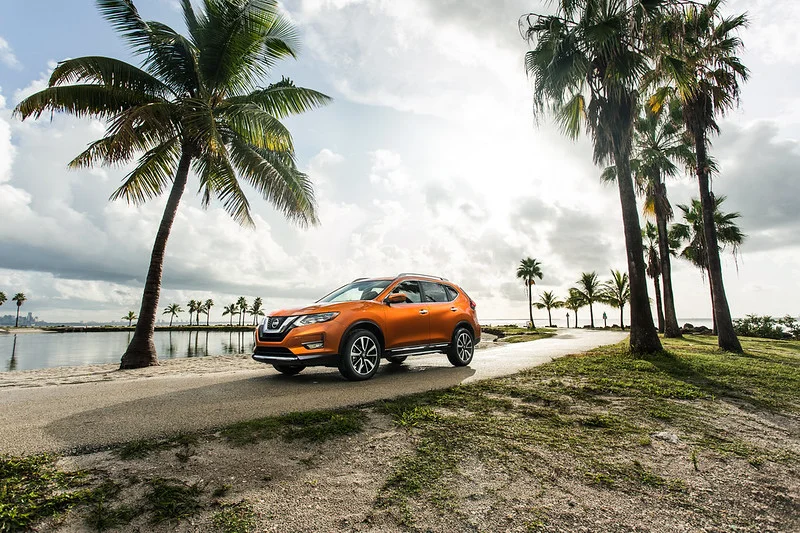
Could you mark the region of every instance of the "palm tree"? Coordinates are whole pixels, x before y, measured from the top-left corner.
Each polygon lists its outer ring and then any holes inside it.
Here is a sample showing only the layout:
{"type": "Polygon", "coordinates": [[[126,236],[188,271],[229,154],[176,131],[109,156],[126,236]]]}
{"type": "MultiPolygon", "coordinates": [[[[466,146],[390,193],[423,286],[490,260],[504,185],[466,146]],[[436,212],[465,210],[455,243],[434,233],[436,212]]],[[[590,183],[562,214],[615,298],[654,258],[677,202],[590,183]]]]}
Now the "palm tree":
{"type": "Polygon", "coordinates": [[[660,283],[659,280],[662,274],[661,263],[658,246],[659,237],[657,227],[648,221],[642,231],[647,265],[646,270],[646,274],[653,279],[655,293],[659,332],[664,333],[665,329],[664,317],[660,283]]]}
{"type": "Polygon", "coordinates": [[[589,305],[590,309],[590,327],[594,329],[593,314],[593,303],[601,300],[602,288],[596,272],[592,272],[588,273],[584,272],[581,277],[577,282],[577,287],[575,289],[580,295],[586,305],[589,305]]]}
{"type": "Polygon", "coordinates": [[[1,291],[0,292],[0,306],[1,306],[7,301],[7,297],[5,293],[1,291]]]}
{"type": "Polygon", "coordinates": [[[27,299],[24,293],[16,293],[12,300],[12,301],[16,302],[17,309],[16,312],[16,316],[15,327],[18,327],[20,308],[27,299]]]}
{"type": "Polygon", "coordinates": [[[100,164],[123,165],[142,153],[137,165],[111,197],[139,205],[170,190],[153,248],[136,331],[121,361],[121,369],[159,364],[153,338],[166,245],[191,169],[198,175],[203,207],[217,197],[234,220],[245,226],[254,226],[249,203],[241,183],[245,182],[288,218],[303,226],[317,222],[313,188],[308,176],[297,169],[291,135],[279,120],[328,103],[329,98],[318,92],[298,87],[288,78],[260,88],[278,60],[296,55],[297,35],[292,22],[282,14],[276,0],[203,0],[197,11],[190,0],[180,0],[189,35],[185,37],[163,23],[142,20],[132,0],[96,0],[101,13],[142,60],[142,69],[114,58],[85,57],[63,61],[54,69],[47,88],[23,100],[14,111],[23,119],[49,111],[96,117],[108,124],[107,134],[69,164],[76,169],[100,164]]]}
{"type": "Polygon", "coordinates": [[[737,55],[743,48],[743,43],[736,33],[747,25],[747,16],[723,17],[720,12],[721,0],[711,0],[706,4],[690,3],[663,21],[661,36],[655,47],[656,65],[648,83],[668,82],[669,86],[658,89],[649,102],[656,111],[671,97],[680,100],[685,124],[694,142],[695,162],[702,209],[704,240],[708,243],[707,268],[713,293],[713,305],[719,347],[725,350],[742,353],[742,348],[734,329],[725,290],[719,253],[718,235],[715,230],[715,199],[710,187],[710,168],[708,154],[709,134],[719,131],[717,118],[738,105],[741,83],[748,79],[748,70],[737,55]]]}
{"type": "Polygon", "coordinates": [[[256,325],[259,316],[265,316],[263,309],[263,303],[261,298],[257,297],[254,301],[252,306],[248,312],[253,318],[253,325],[256,325]]]}
{"type": "Polygon", "coordinates": [[[193,299],[188,302],[187,306],[187,310],[189,314],[189,325],[191,328],[192,324],[193,318],[195,312],[196,312],[199,302],[193,299]]]}
{"type": "Polygon", "coordinates": [[[520,19],[525,36],[534,48],[526,53],[525,64],[528,75],[533,79],[534,111],[537,117],[550,112],[568,137],[578,138],[584,125],[592,137],[595,164],[611,164],[615,166],[621,206],[631,289],[631,319],[630,344],[632,352],[638,354],[660,352],[661,345],[650,311],[637,205],[630,164],[634,121],[638,113],[638,89],[642,75],[647,69],[649,59],[644,51],[646,36],[643,32],[647,22],[658,16],[662,7],[659,3],[642,0],[622,1],[596,0],[556,0],[556,14],[530,14],[520,19]]]}
{"type": "Polygon", "coordinates": [[[170,321],[169,326],[172,327],[173,322],[173,318],[177,316],[178,314],[183,312],[183,310],[178,303],[172,303],[165,308],[162,314],[170,314],[170,321]]]}
{"type": "Polygon", "coordinates": [[[624,305],[630,301],[630,288],[628,274],[615,270],[611,270],[612,278],[604,283],[601,292],[600,300],[611,306],[620,310],[620,327],[624,331],[624,305]]]}
{"type": "MultiPolygon", "coordinates": [[[[232,319],[234,315],[239,315],[239,310],[238,305],[234,303],[224,307],[222,315],[224,316],[229,315],[229,325],[232,326],[232,319]]],[[[238,324],[238,318],[237,321],[238,324]]]]}
{"type": "Polygon", "coordinates": [[[549,327],[553,327],[551,315],[551,309],[564,307],[564,302],[559,300],[554,294],[553,291],[544,291],[540,296],[540,300],[533,304],[538,309],[547,309],[549,327]]]}
{"type": "MultiPolygon", "coordinates": [[[[701,270],[703,275],[709,272],[709,257],[715,255],[719,258],[719,253],[729,246],[736,259],[740,245],[744,242],[746,236],[737,225],[736,220],[741,216],[738,212],[724,213],[719,209],[726,199],[725,195],[714,198],[714,222],[718,248],[716,254],[708,253],[705,238],[706,234],[704,226],[703,208],[700,200],[693,198],[690,205],[679,204],[678,208],[683,212],[684,223],[675,223],[671,229],[671,235],[676,241],[687,244],[680,253],[681,257],[689,261],[701,270]]],[[[719,320],[716,314],[714,285],[710,283],[710,288],[712,307],[713,331],[718,334],[719,330],[719,320]]]]}
{"type": "Polygon", "coordinates": [[[523,280],[527,290],[529,306],[528,304],[531,328],[535,330],[535,326],[532,313],[532,287],[535,283],[535,278],[537,277],[541,280],[543,276],[541,269],[541,265],[535,258],[527,257],[529,258],[522,259],[516,273],[516,277],[523,280]]]}
{"type": "Polygon", "coordinates": [[[239,309],[240,313],[240,324],[238,325],[244,326],[246,314],[248,310],[248,306],[246,298],[242,296],[237,301],[237,305],[239,309]]]}
{"type": "Polygon", "coordinates": [[[124,320],[128,320],[129,322],[129,327],[131,327],[132,323],[133,320],[138,319],[136,315],[133,311],[129,311],[126,315],[121,318],[124,320]]]}
{"type": "Polygon", "coordinates": [[[574,312],[575,318],[575,323],[574,327],[578,329],[578,321],[577,314],[578,310],[586,305],[586,302],[581,293],[578,289],[574,288],[569,288],[569,296],[565,302],[564,307],[574,312]]]}
{"type": "Polygon", "coordinates": [[[211,308],[215,305],[212,299],[207,299],[203,305],[202,311],[207,317],[207,328],[210,324],[209,325],[210,318],[210,312],[211,308]]]}

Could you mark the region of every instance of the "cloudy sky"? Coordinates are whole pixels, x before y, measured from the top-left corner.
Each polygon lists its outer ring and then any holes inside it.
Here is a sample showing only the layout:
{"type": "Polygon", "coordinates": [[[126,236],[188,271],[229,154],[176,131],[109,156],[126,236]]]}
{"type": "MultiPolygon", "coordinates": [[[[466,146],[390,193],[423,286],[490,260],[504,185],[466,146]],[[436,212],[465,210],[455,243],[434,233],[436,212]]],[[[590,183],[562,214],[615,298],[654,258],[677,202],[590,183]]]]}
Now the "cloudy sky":
{"type": "MultiPolygon", "coordinates": [[[[211,317],[219,320],[222,306],[242,295],[263,297],[269,310],[309,301],[356,277],[414,271],[438,274],[460,283],[478,302],[480,319],[523,318],[527,315],[524,287],[514,276],[520,258],[533,255],[543,264],[544,278],[536,288],[565,294],[582,272],[595,270],[605,279],[611,269],[626,268],[617,191],[600,184],[587,141],[570,142],[548,123],[533,124],[529,85],[521,63],[527,47],[516,29],[519,15],[542,8],[538,1],[425,0],[286,0],[283,5],[299,27],[304,43],[299,61],[279,64],[273,76],[289,75],[297,84],[322,90],[336,99],[329,107],[289,120],[301,165],[315,181],[322,225],[305,231],[292,226],[263,203],[255,202],[257,229],[241,229],[215,204],[205,212],[194,195],[185,195],[168,247],[161,304],[213,297],[217,305],[211,317]]],[[[135,61],[98,14],[92,0],[0,0],[0,289],[9,295],[22,291],[30,298],[23,307],[47,321],[114,320],[137,308],[163,200],[138,208],[107,200],[127,169],[66,170],[67,162],[104,133],[103,123],[60,116],[22,123],[10,114],[20,99],[43,87],[55,61],[86,55],[105,55],[135,61]]],[[[738,0],[727,3],[729,11],[749,10],[752,25],[743,35],[747,48],[743,59],[752,72],[739,109],[726,118],[712,149],[722,168],[714,192],[727,195],[726,209],[739,211],[748,239],[736,264],[726,255],[725,280],[733,314],[800,314],[800,221],[795,204],[800,196],[800,114],[797,107],[800,5],[791,0],[738,0]]],[[[679,260],[674,263],[678,317],[710,317],[708,288],[697,270],[679,260]]],[[[144,18],[157,19],[184,30],[174,0],[137,0],[144,18]]],[[[673,204],[689,202],[697,185],[685,177],[668,184],[673,204]]]]}

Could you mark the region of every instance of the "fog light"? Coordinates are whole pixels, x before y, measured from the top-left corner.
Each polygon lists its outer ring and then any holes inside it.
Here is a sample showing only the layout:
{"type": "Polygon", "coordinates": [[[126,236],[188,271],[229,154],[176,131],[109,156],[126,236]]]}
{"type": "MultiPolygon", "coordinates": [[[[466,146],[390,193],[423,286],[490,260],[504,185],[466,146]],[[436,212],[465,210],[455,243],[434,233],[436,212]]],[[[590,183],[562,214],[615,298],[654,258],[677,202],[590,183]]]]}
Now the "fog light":
{"type": "Polygon", "coordinates": [[[321,342],[313,342],[303,343],[303,346],[307,349],[311,350],[318,349],[322,348],[324,345],[324,343],[320,341],[321,342]]]}

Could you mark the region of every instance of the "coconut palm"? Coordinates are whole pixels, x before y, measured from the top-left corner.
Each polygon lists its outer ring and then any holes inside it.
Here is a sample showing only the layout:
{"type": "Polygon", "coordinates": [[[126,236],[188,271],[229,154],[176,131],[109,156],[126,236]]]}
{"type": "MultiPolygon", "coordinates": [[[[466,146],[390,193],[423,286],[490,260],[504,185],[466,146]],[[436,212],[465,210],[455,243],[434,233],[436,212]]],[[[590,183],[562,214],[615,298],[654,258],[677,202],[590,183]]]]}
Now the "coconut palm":
{"type": "Polygon", "coordinates": [[[210,312],[211,308],[215,305],[212,299],[207,299],[204,303],[202,307],[202,312],[206,315],[207,319],[207,328],[210,324],[210,312]]]}
{"type": "Polygon", "coordinates": [[[257,297],[254,301],[251,307],[248,312],[253,318],[253,325],[257,325],[258,317],[262,316],[266,316],[263,310],[263,302],[261,298],[257,297]]]}
{"type": "Polygon", "coordinates": [[[2,306],[7,300],[6,294],[4,292],[0,291],[0,306],[2,306]]]}
{"type": "Polygon", "coordinates": [[[240,324],[238,325],[244,326],[245,322],[246,314],[248,310],[248,304],[246,298],[242,296],[237,301],[237,305],[239,309],[240,313],[240,324]]]}
{"type": "Polygon", "coordinates": [[[564,302],[560,300],[555,296],[553,291],[544,291],[540,296],[540,300],[532,304],[538,309],[547,309],[548,315],[548,323],[549,327],[553,327],[551,315],[551,309],[560,308],[564,306],[564,302]]]}
{"type": "Polygon", "coordinates": [[[575,288],[569,288],[569,297],[565,300],[564,307],[574,312],[575,319],[575,323],[574,327],[577,328],[578,326],[578,319],[577,314],[578,310],[586,305],[586,302],[581,293],[575,288]]]}
{"type": "MultiPolygon", "coordinates": [[[[676,223],[671,228],[671,235],[677,242],[686,244],[680,252],[680,257],[684,258],[700,269],[704,277],[709,271],[709,257],[714,255],[718,257],[720,252],[729,247],[736,259],[738,251],[746,236],[735,222],[741,216],[738,212],[724,213],[719,209],[726,199],[725,195],[714,198],[714,222],[718,248],[716,254],[709,254],[705,239],[706,233],[704,228],[703,207],[699,199],[693,198],[690,205],[677,205],[683,214],[684,223],[676,223]]],[[[714,285],[709,283],[712,305],[713,328],[715,333],[719,333],[719,320],[716,314],[714,285]]]]}
{"type": "Polygon", "coordinates": [[[612,279],[605,282],[602,286],[600,300],[609,305],[620,310],[620,326],[623,331],[625,329],[624,322],[624,307],[630,300],[630,288],[628,274],[617,270],[611,270],[612,279]]]}
{"type": "Polygon", "coordinates": [[[516,273],[516,277],[523,280],[524,285],[525,284],[528,296],[528,305],[531,327],[533,329],[535,329],[534,319],[532,313],[532,288],[537,277],[541,280],[543,276],[541,269],[541,265],[535,258],[527,257],[529,258],[522,259],[516,273]]]}
{"type": "Polygon", "coordinates": [[[717,234],[715,230],[715,199],[710,187],[711,170],[708,157],[709,135],[720,130],[716,119],[739,104],[740,83],[746,81],[749,73],[737,55],[743,50],[743,44],[737,33],[747,25],[747,17],[743,15],[725,17],[720,13],[721,0],[710,0],[707,4],[689,3],[663,21],[660,38],[655,44],[656,67],[646,80],[650,85],[666,82],[666,86],[659,88],[650,100],[651,109],[658,110],[669,98],[676,99],[681,103],[684,122],[694,142],[695,161],[703,218],[704,240],[708,243],[707,268],[713,293],[713,306],[719,347],[729,351],[743,352],[734,330],[724,286],[717,234]]]}
{"type": "Polygon", "coordinates": [[[133,320],[138,319],[136,315],[133,311],[129,311],[126,315],[121,318],[124,320],[128,320],[129,322],[129,327],[131,327],[132,323],[133,320]]]}
{"type": "Polygon", "coordinates": [[[590,306],[590,327],[594,329],[593,314],[593,303],[600,301],[602,301],[602,288],[596,272],[583,272],[581,277],[577,282],[577,286],[575,289],[580,295],[586,305],[590,306]]]}
{"type": "Polygon", "coordinates": [[[309,178],[297,169],[291,135],[279,120],[327,103],[330,99],[321,93],[298,87],[288,79],[260,87],[278,60],[296,55],[297,35],[292,22],[282,14],[276,0],[202,0],[200,9],[194,9],[192,0],[180,0],[188,32],[185,37],[163,23],[143,20],[131,0],[96,0],[101,14],[142,59],[142,68],[107,57],[85,57],[63,61],[54,70],[47,88],[23,100],[14,112],[23,118],[38,117],[48,111],[95,117],[108,123],[106,136],[92,144],[69,165],[78,169],[98,164],[123,165],[143,154],[112,198],[139,205],[170,191],[153,248],[136,331],[121,361],[121,368],[134,368],[157,364],[157,355],[153,339],[166,244],[191,169],[198,176],[203,207],[217,197],[234,220],[245,226],[253,226],[250,204],[241,185],[248,184],[289,219],[303,225],[317,222],[313,188],[309,178]]]}
{"type": "MultiPolygon", "coordinates": [[[[232,319],[234,315],[239,315],[239,310],[238,305],[234,303],[224,307],[222,315],[224,316],[229,315],[229,325],[232,326],[232,319]]],[[[238,324],[238,317],[237,322],[238,324]]]]}
{"type": "Polygon", "coordinates": [[[660,283],[660,279],[662,272],[658,241],[659,239],[657,227],[648,221],[642,231],[646,260],[646,274],[653,279],[656,302],[659,332],[663,333],[665,330],[665,322],[662,304],[662,296],[660,283]]]}
{"type": "Polygon", "coordinates": [[[170,321],[169,326],[172,328],[173,320],[178,314],[183,312],[183,310],[178,303],[172,303],[165,308],[162,314],[170,314],[170,321]]]}
{"type": "MultiPolygon", "coordinates": [[[[189,326],[192,326],[192,322],[194,315],[198,312],[202,302],[193,299],[188,302],[187,307],[188,312],[190,317],[189,326]]],[[[196,323],[196,325],[199,325],[199,319],[196,323]]]]}
{"type": "Polygon", "coordinates": [[[520,19],[524,34],[534,48],[526,53],[525,68],[533,81],[534,111],[536,115],[552,114],[568,137],[577,138],[585,127],[593,140],[595,164],[611,164],[615,166],[621,206],[631,288],[631,322],[630,345],[633,353],[655,353],[662,349],[653,321],[649,303],[637,205],[630,164],[634,121],[638,113],[638,89],[642,75],[647,71],[649,59],[644,50],[646,36],[643,32],[647,22],[660,15],[661,3],[642,0],[622,1],[600,0],[556,0],[556,14],[530,14],[520,19]]]}
{"type": "Polygon", "coordinates": [[[20,293],[14,294],[16,295],[12,297],[12,301],[16,302],[16,308],[17,306],[16,315],[15,327],[18,327],[20,309],[23,304],[27,299],[24,293],[20,293]]]}

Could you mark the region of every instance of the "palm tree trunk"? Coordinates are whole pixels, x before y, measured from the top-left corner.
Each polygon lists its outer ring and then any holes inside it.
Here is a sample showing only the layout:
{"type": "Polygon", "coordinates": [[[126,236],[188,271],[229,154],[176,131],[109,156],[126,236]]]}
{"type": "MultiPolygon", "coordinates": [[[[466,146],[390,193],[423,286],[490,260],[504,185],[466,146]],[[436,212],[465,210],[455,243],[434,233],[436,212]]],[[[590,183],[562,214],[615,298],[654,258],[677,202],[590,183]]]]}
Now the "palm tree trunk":
{"type": "Polygon", "coordinates": [[[207,327],[209,326],[210,318],[210,310],[209,308],[207,315],[207,327]]]}
{"type": "Polygon", "coordinates": [[[575,318],[575,322],[574,327],[577,328],[578,328],[577,309],[575,312],[574,310],[575,318]]]}
{"type": "Polygon", "coordinates": [[[531,329],[535,329],[534,318],[533,320],[532,309],[532,289],[531,280],[527,280],[528,290],[529,312],[531,325],[531,329]]]}
{"type": "Polygon", "coordinates": [[[620,323],[621,329],[623,332],[625,328],[624,325],[624,306],[622,305],[620,305],[620,323]]]}
{"type": "Polygon", "coordinates": [[[719,347],[727,351],[742,353],[743,350],[734,329],[728,303],[725,292],[719,253],[719,248],[714,218],[715,206],[713,194],[710,190],[708,173],[705,135],[701,133],[695,136],[695,147],[697,159],[697,173],[703,217],[703,225],[706,248],[707,263],[711,287],[713,292],[713,301],[714,319],[717,330],[719,347]]]}
{"type": "Polygon", "coordinates": [[[172,327],[173,323],[174,315],[171,315],[170,322],[169,327],[170,325],[170,329],[172,327]]]}
{"type": "Polygon", "coordinates": [[[659,281],[659,277],[654,277],[653,280],[656,297],[657,312],[658,322],[658,328],[660,333],[665,333],[665,319],[664,314],[662,310],[662,301],[661,290],[659,281]]]}
{"type": "Polygon", "coordinates": [[[593,312],[593,306],[591,302],[590,305],[590,328],[594,329],[593,312]]]}
{"type": "Polygon", "coordinates": [[[549,327],[553,327],[552,323],[551,312],[551,311],[550,307],[547,308],[548,314],[548,321],[549,327]]]}
{"type": "MultiPolygon", "coordinates": [[[[676,315],[673,290],[671,276],[671,262],[668,238],[667,221],[667,213],[663,212],[663,207],[657,197],[656,206],[656,220],[658,232],[658,237],[659,251],[662,275],[664,280],[663,285],[663,294],[664,326],[659,325],[659,330],[663,332],[667,338],[681,338],[681,334],[676,315]]],[[[666,185],[662,183],[658,185],[657,195],[662,197],[661,201],[666,202],[666,185]]]]}
{"type": "Polygon", "coordinates": [[[714,294],[713,287],[709,282],[711,302],[712,304],[712,335],[718,335],[716,315],[714,307],[714,294]]]}
{"type": "Polygon", "coordinates": [[[615,162],[626,245],[630,292],[630,346],[633,354],[647,354],[659,352],[663,349],[653,322],[647,288],[641,231],[629,160],[630,148],[630,138],[628,138],[626,147],[617,146],[615,152],[615,162]]]}
{"type": "Polygon", "coordinates": [[[15,327],[18,327],[19,315],[20,310],[20,306],[18,305],[17,304],[15,327]]]}
{"type": "Polygon", "coordinates": [[[187,182],[191,159],[190,153],[184,150],[180,160],[174,181],[162,218],[153,247],[150,264],[143,293],[138,323],[132,339],[121,360],[120,369],[140,368],[148,366],[158,365],[158,359],[153,337],[162,279],[165,250],[169,235],[187,182]]]}

